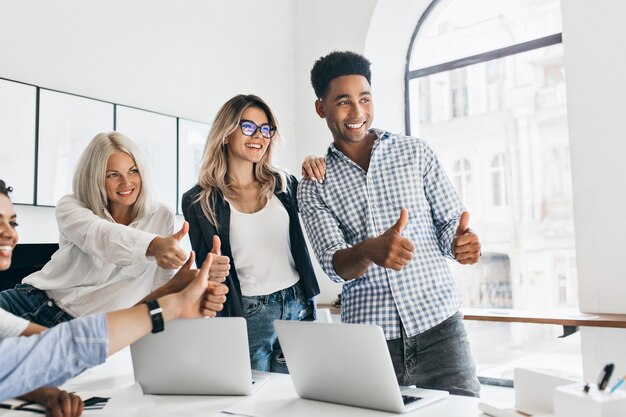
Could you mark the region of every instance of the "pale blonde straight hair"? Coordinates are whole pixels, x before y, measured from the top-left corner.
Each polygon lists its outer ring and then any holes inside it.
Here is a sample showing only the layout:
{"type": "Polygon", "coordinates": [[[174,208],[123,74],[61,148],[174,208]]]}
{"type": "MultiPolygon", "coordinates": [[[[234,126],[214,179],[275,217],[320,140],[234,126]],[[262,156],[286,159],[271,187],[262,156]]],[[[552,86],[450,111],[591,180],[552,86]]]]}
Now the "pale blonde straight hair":
{"type": "Polygon", "coordinates": [[[272,164],[272,150],[274,142],[280,138],[277,119],[271,109],[260,97],[253,95],[237,95],[229,100],[220,108],[211,127],[204,150],[202,163],[199,174],[198,184],[202,189],[195,201],[200,202],[203,213],[212,224],[218,229],[219,227],[215,210],[215,201],[213,195],[215,189],[219,189],[227,199],[238,196],[237,186],[227,174],[228,162],[228,148],[225,142],[226,138],[238,129],[243,114],[246,109],[252,107],[258,108],[266,114],[269,123],[277,128],[276,134],[269,141],[267,150],[259,162],[254,164],[254,178],[262,185],[260,197],[270,198],[277,185],[276,181],[279,180],[279,188],[282,193],[286,190],[286,177],[284,172],[272,164]]]}
{"type": "Polygon", "coordinates": [[[133,220],[143,218],[153,210],[154,205],[152,189],[146,162],[142,153],[137,145],[127,137],[118,132],[104,132],[96,135],[91,141],[83,152],[76,167],[73,178],[73,190],[75,197],[96,214],[104,219],[111,220],[104,212],[108,207],[108,200],[105,187],[106,169],[110,156],[117,152],[124,152],[132,158],[141,176],[141,190],[132,208],[131,214],[133,220]]]}

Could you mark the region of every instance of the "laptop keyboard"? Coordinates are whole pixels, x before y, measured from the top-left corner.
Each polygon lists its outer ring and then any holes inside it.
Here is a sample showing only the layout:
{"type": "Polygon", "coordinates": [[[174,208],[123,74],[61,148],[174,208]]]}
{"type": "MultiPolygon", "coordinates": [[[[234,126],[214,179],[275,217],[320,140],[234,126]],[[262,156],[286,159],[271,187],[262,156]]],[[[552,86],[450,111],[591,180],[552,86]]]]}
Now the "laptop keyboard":
{"type": "Polygon", "coordinates": [[[404,404],[407,405],[417,401],[423,399],[422,397],[410,396],[406,395],[402,395],[402,399],[404,404]]]}

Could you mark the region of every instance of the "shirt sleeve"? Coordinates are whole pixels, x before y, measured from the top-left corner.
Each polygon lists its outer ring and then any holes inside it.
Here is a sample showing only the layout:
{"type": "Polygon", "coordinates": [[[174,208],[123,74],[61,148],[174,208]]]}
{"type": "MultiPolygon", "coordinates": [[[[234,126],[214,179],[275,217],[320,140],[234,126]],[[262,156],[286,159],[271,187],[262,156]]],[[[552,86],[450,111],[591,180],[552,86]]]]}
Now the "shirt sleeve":
{"type": "Polygon", "coordinates": [[[333,257],[338,250],[345,249],[352,247],[346,241],[338,221],[324,202],[320,195],[320,189],[325,183],[320,184],[311,180],[302,180],[298,186],[297,197],[300,213],[312,246],[314,250],[319,263],[326,274],[334,281],[340,283],[345,282],[343,278],[336,273],[333,263],[333,257]]]}
{"type": "Polygon", "coordinates": [[[0,339],[11,337],[16,337],[21,335],[23,331],[28,327],[29,321],[22,318],[14,315],[0,308],[0,339]]]}
{"type": "Polygon", "coordinates": [[[51,329],[29,337],[14,337],[0,340],[0,401],[18,396],[43,386],[56,386],[61,385],[68,379],[91,367],[104,362],[106,358],[108,349],[108,326],[106,315],[102,313],[84,317],[60,324],[51,329]]]}
{"type": "Polygon", "coordinates": [[[452,252],[452,241],[455,233],[458,226],[461,214],[464,209],[463,205],[452,183],[449,179],[434,152],[424,141],[420,141],[422,156],[424,159],[424,173],[423,177],[425,194],[431,208],[432,217],[438,239],[438,243],[441,251],[444,256],[454,259],[452,252]]]}
{"type": "Polygon", "coordinates": [[[145,254],[150,243],[157,235],[103,219],[95,214],[72,195],[67,195],[60,199],[56,207],[56,217],[60,233],[86,253],[107,262],[120,266],[127,266],[133,264],[150,262],[154,259],[149,259],[145,254]]]}

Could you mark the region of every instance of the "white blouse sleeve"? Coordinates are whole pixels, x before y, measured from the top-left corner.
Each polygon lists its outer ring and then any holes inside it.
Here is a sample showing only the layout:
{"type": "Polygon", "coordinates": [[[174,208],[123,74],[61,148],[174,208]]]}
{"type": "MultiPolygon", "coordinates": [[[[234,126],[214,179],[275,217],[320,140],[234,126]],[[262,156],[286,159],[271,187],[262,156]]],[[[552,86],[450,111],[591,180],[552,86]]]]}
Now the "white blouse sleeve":
{"type": "Polygon", "coordinates": [[[16,337],[21,335],[30,322],[22,318],[14,315],[0,308],[0,339],[11,337],[16,337]]]}
{"type": "Polygon", "coordinates": [[[121,266],[133,264],[150,262],[154,259],[146,257],[146,252],[150,243],[157,235],[106,220],[96,215],[72,195],[66,195],[60,199],[57,204],[55,213],[60,233],[83,251],[106,262],[121,266]]]}
{"type": "MultiPolygon", "coordinates": [[[[156,273],[153,289],[154,290],[158,288],[168,282],[176,273],[178,269],[171,269],[171,270],[158,267],[156,273]]],[[[169,236],[176,232],[175,231],[175,216],[169,209],[165,215],[167,219],[164,221],[165,229],[162,235],[169,236]]]]}

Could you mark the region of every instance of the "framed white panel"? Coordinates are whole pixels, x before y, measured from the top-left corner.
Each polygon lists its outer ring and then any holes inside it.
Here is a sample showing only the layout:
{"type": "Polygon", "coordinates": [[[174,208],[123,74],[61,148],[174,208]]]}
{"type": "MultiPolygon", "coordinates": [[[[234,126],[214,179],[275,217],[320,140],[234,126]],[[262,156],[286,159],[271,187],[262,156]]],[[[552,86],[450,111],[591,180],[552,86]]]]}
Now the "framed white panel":
{"type": "Polygon", "coordinates": [[[0,79],[0,143],[2,147],[0,154],[0,179],[4,180],[6,184],[13,187],[14,191],[11,196],[13,202],[23,204],[34,204],[35,172],[35,146],[36,124],[36,87],[0,79]]]}
{"type": "Polygon", "coordinates": [[[156,113],[123,106],[116,106],[116,130],[125,135],[138,144],[144,152],[149,164],[150,175],[157,200],[167,204],[173,211],[176,207],[177,197],[177,184],[176,153],[177,149],[176,138],[177,134],[176,125],[176,118],[156,113]]]}
{"type": "Polygon", "coordinates": [[[40,89],[40,103],[39,124],[37,205],[54,206],[59,199],[64,195],[72,192],[72,178],[76,163],[88,143],[99,133],[113,130],[114,110],[113,104],[63,93],[40,89]]]}
{"type": "Polygon", "coordinates": [[[182,194],[194,186],[197,182],[204,149],[207,137],[211,126],[207,124],[183,119],[179,119],[178,135],[178,187],[179,191],[178,206],[178,214],[182,213],[181,200],[182,202],[182,194]]]}

